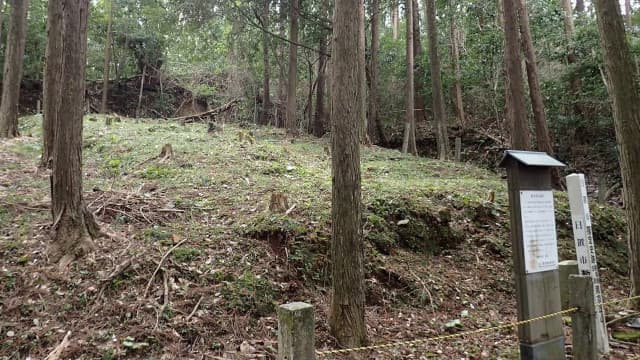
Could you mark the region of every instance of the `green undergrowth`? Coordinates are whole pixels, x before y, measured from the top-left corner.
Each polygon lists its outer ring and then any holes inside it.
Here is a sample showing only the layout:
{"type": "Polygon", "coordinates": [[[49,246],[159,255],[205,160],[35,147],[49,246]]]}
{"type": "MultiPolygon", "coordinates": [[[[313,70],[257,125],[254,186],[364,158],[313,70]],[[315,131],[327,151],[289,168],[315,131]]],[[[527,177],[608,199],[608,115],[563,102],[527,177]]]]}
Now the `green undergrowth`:
{"type": "MultiPolygon", "coordinates": [[[[207,253],[211,247],[252,249],[257,242],[298,279],[303,280],[306,286],[323,286],[329,284],[331,224],[331,160],[323,149],[329,140],[304,137],[290,141],[281,129],[227,126],[222,134],[209,135],[205,124],[182,125],[162,120],[124,120],[107,126],[103,116],[94,116],[94,121],[85,121],[83,149],[85,173],[84,182],[86,192],[105,188],[164,202],[157,207],[181,210],[184,214],[168,223],[138,225],[136,239],[143,243],[168,249],[182,238],[189,237],[189,242],[174,251],[171,257],[175,262],[205,268],[204,262],[216,260],[207,253]],[[268,210],[270,196],[274,191],[284,194],[288,199],[289,214],[275,214],[268,210]],[[172,144],[174,155],[169,159],[160,159],[159,154],[164,144],[172,144]],[[255,143],[239,140],[239,132],[252,133],[255,143]]],[[[457,257],[459,252],[489,254],[510,265],[509,215],[506,182],[500,175],[467,163],[444,162],[405,155],[393,150],[362,147],[362,163],[363,233],[365,244],[367,278],[396,279],[397,287],[411,293],[425,287],[389,268],[392,263],[404,263],[409,253],[425,264],[430,257],[444,255],[457,257]]],[[[257,254],[249,266],[246,254],[235,250],[228,261],[217,265],[239,264],[230,277],[225,276],[221,292],[229,309],[240,312],[250,309],[260,315],[272,312],[278,293],[269,276],[255,275],[252,268],[265,257],[257,254]]],[[[623,217],[619,209],[593,204],[592,209],[595,237],[601,264],[620,273],[626,272],[626,261],[623,217]]],[[[20,130],[24,134],[33,134],[32,140],[13,144],[8,150],[35,163],[39,154],[40,117],[21,118],[20,130]]],[[[566,195],[556,192],[557,221],[561,258],[571,259],[573,243],[566,195]]],[[[0,224],[4,228],[13,218],[13,210],[0,208],[0,224]]],[[[44,194],[49,185],[41,180],[33,185],[44,194]]],[[[421,293],[414,297],[425,303],[425,295],[421,293]]],[[[18,251],[5,245],[4,253],[18,251]]]]}

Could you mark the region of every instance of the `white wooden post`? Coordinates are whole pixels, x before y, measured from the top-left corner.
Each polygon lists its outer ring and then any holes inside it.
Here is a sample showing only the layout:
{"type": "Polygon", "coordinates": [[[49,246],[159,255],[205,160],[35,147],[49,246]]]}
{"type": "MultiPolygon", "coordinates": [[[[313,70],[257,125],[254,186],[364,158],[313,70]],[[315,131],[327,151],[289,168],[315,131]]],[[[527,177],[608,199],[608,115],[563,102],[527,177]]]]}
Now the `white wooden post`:
{"type": "Polygon", "coordinates": [[[595,307],[596,313],[596,326],[598,350],[601,354],[606,354],[610,351],[606,327],[604,309],[602,304],[603,300],[599,278],[595,247],[593,236],[585,179],[584,174],[572,174],[566,177],[570,206],[578,267],[580,275],[589,275],[592,277],[594,300],[595,305],[601,304],[595,307]]]}

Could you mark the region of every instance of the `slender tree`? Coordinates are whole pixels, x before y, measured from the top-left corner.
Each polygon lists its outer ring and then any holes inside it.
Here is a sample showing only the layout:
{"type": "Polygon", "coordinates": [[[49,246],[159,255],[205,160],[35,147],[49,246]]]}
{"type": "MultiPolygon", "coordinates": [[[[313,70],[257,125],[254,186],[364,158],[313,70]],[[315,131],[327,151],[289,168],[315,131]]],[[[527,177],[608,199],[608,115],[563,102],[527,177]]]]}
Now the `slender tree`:
{"type": "Polygon", "coordinates": [[[326,114],[325,99],[325,90],[326,76],[327,58],[326,54],[327,50],[327,39],[325,35],[321,36],[319,51],[320,50],[318,65],[318,70],[316,90],[316,103],[315,114],[312,127],[313,133],[316,137],[322,137],[325,133],[326,114]]]}
{"type": "Polygon", "coordinates": [[[528,12],[526,0],[520,0],[519,5],[520,15],[520,29],[523,49],[525,54],[525,63],[529,87],[529,91],[533,112],[537,145],[537,149],[552,155],[554,152],[552,145],[547,122],[543,99],[540,87],[537,65],[537,58],[534,47],[529,22],[528,12]]]}
{"type": "Polygon", "coordinates": [[[518,0],[503,0],[504,23],[505,45],[505,62],[506,72],[505,72],[507,88],[507,118],[510,125],[511,147],[514,149],[529,150],[529,133],[527,125],[527,113],[525,105],[525,97],[521,62],[518,17],[518,0]]]}
{"type": "Polygon", "coordinates": [[[26,37],[27,13],[29,5],[29,0],[10,0],[11,13],[10,20],[10,27],[5,54],[4,71],[2,90],[2,100],[0,106],[0,137],[11,138],[19,135],[18,128],[18,109],[19,103],[21,82],[22,78],[26,37]]]}
{"type": "Polygon", "coordinates": [[[625,0],[625,14],[627,25],[629,29],[632,27],[633,23],[632,13],[632,9],[631,0],[625,0]]]}
{"type": "Polygon", "coordinates": [[[583,14],[585,11],[585,5],[584,0],[576,0],[575,11],[575,12],[579,14],[583,14]]]}
{"type": "Polygon", "coordinates": [[[369,110],[368,131],[370,139],[374,142],[378,139],[382,144],[386,143],[381,120],[378,115],[378,57],[380,42],[380,15],[379,17],[380,5],[379,0],[372,0],[371,5],[371,43],[369,72],[370,76],[369,103],[369,110]]]}
{"type": "Polygon", "coordinates": [[[296,114],[296,102],[297,80],[297,53],[298,31],[298,13],[299,9],[298,0],[291,0],[290,15],[290,42],[288,71],[287,94],[286,125],[287,133],[292,134],[296,132],[297,121],[296,114]]]}
{"type": "Polygon", "coordinates": [[[51,168],[52,162],[57,114],[57,97],[60,93],[62,68],[62,44],[63,22],[63,10],[61,1],[48,1],[47,32],[47,45],[45,53],[44,78],[43,85],[43,152],[41,158],[40,168],[51,168]]]}
{"type": "MultiPolygon", "coordinates": [[[[265,31],[262,38],[263,46],[263,83],[262,110],[260,118],[260,124],[265,125],[268,123],[269,113],[271,107],[270,90],[270,60],[269,55],[270,39],[269,34],[265,31]]],[[[271,0],[263,0],[262,21],[262,25],[265,29],[269,29],[270,23],[270,6],[271,0]]]]}
{"type": "Polygon", "coordinates": [[[417,154],[417,150],[415,138],[416,132],[416,126],[414,110],[415,108],[415,95],[414,72],[413,17],[413,0],[406,0],[405,8],[406,16],[406,50],[407,58],[406,65],[407,79],[406,90],[407,94],[406,99],[406,113],[404,134],[402,150],[403,153],[410,152],[415,155],[417,154]]]}
{"type": "MultiPolygon", "coordinates": [[[[4,0],[0,0],[0,39],[1,37],[1,33],[4,17],[5,4],[4,0]]],[[[1,45],[0,43],[0,49],[1,47],[2,43],[1,45]]]]}
{"type": "Polygon", "coordinates": [[[421,41],[419,6],[418,5],[418,0],[413,0],[413,32],[414,54],[414,97],[415,95],[414,104],[415,109],[414,112],[414,117],[416,122],[426,122],[426,109],[424,93],[424,80],[425,78],[422,58],[423,56],[423,51],[421,41]]]}
{"type": "Polygon", "coordinates": [[[450,6],[451,10],[450,25],[451,51],[452,68],[454,73],[454,82],[455,104],[457,122],[459,126],[464,127],[465,125],[465,115],[462,90],[462,75],[459,58],[460,58],[458,39],[459,34],[457,26],[456,15],[456,4],[455,0],[450,0],[450,6]]]}
{"type": "Polygon", "coordinates": [[[365,114],[360,129],[360,135],[361,143],[367,145],[372,144],[367,132],[368,124],[366,115],[367,109],[367,103],[366,99],[367,95],[366,71],[366,60],[365,51],[366,47],[365,24],[365,13],[364,0],[363,0],[358,13],[360,19],[358,23],[360,24],[361,28],[359,32],[360,36],[360,40],[359,47],[363,50],[360,57],[358,59],[358,67],[361,74],[359,75],[366,80],[360,83],[362,87],[361,92],[364,97],[362,103],[362,113],[365,114]]]}
{"type": "MultiPolygon", "coordinates": [[[[564,24],[564,30],[567,43],[567,62],[569,65],[573,65],[577,63],[578,59],[576,51],[575,52],[574,35],[575,29],[573,17],[573,11],[571,3],[571,0],[561,0],[561,4],[564,12],[563,20],[564,24]]],[[[577,74],[572,74],[569,80],[569,85],[572,96],[574,100],[573,109],[573,113],[580,116],[584,114],[583,104],[578,100],[582,87],[582,82],[580,78],[577,74]]]]}
{"type": "Polygon", "coordinates": [[[113,2],[113,0],[108,0],[107,29],[106,39],[104,53],[103,81],[102,101],[101,106],[101,113],[106,114],[108,111],[108,102],[109,82],[111,62],[112,31],[113,2]]]}
{"type": "Polygon", "coordinates": [[[75,259],[93,249],[92,239],[99,235],[99,229],[92,215],[84,203],[82,193],[82,127],[85,86],[88,0],[59,0],[63,8],[63,32],[62,36],[63,50],[61,54],[62,71],[57,78],[62,82],[55,97],[47,100],[57,107],[56,134],[64,134],[64,136],[55,136],[52,181],[52,204],[55,234],[50,249],[50,260],[59,261],[60,266],[66,266],[75,259]]]}
{"type": "Polygon", "coordinates": [[[391,18],[392,32],[392,36],[395,41],[399,38],[399,22],[400,24],[399,17],[399,0],[392,0],[391,18]]]}
{"type": "Polygon", "coordinates": [[[425,0],[425,6],[427,22],[427,29],[429,40],[429,47],[433,103],[433,110],[436,128],[436,134],[438,153],[439,160],[447,160],[449,157],[449,147],[447,127],[447,118],[444,100],[440,62],[438,51],[438,36],[436,18],[435,0],[425,0]]]}
{"type": "Polygon", "coordinates": [[[332,234],[333,238],[331,250],[333,287],[329,320],[331,332],[341,346],[350,347],[363,346],[366,341],[366,329],[364,319],[365,294],[364,279],[364,262],[361,220],[362,214],[359,132],[364,116],[362,103],[364,97],[362,84],[365,80],[360,72],[358,63],[365,50],[361,48],[361,19],[358,15],[359,8],[363,6],[362,0],[341,0],[335,2],[333,28],[332,77],[331,83],[332,93],[331,126],[332,130],[332,234]]]}
{"type": "MultiPolygon", "coordinates": [[[[604,57],[611,97],[613,101],[613,114],[620,161],[621,172],[623,181],[625,210],[626,211],[632,296],[640,296],[640,183],[637,179],[640,175],[640,116],[640,88],[635,80],[638,74],[625,35],[625,30],[622,15],[617,1],[605,0],[595,0],[595,5],[601,41],[604,52],[604,57]]],[[[640,310],[640,301],[636,300],[633,305],[636,310],[640,310]]]]}

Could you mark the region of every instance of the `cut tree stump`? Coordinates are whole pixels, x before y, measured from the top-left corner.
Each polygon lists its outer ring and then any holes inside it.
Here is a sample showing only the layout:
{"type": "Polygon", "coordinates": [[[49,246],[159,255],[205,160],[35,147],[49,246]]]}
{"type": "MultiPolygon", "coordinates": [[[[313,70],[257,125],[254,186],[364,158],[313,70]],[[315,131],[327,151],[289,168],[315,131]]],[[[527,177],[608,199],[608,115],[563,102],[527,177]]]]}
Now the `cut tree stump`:
{"type": "Polygon", "coordinates": [[[276,213],[285,213],[289,208],[288,200],[287,196],[282,193],[278,192],[273,192],[271,196],[269,208],[270,211],[276,213]]]}
{"type": "Polygon", "coordinates": [[[171,159],[172,158],[174,154],[173,149],[171,144],[168,143],[163,146],[161,151],[158,157],[160,158],[160,162],[164,162],[171,159]]]}

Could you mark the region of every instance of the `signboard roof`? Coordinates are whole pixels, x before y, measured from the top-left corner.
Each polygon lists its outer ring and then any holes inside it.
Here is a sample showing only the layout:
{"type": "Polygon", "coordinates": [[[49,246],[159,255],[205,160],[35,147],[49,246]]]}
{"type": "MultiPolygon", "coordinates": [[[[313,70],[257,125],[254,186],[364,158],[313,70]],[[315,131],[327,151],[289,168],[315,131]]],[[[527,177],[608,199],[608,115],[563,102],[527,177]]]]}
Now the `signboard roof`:
{"type": "Polygon", "coordinates": [[[537,152],[514,150],[506,150],[503,158],[499,165],[504,167],[505,163],[508,158],[513,158],[524,165],[531,166],[558,167],[565,167],[566,165],[545,153],[543,152],[537,152]]]}

